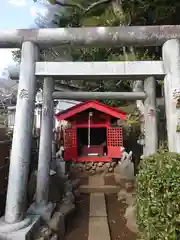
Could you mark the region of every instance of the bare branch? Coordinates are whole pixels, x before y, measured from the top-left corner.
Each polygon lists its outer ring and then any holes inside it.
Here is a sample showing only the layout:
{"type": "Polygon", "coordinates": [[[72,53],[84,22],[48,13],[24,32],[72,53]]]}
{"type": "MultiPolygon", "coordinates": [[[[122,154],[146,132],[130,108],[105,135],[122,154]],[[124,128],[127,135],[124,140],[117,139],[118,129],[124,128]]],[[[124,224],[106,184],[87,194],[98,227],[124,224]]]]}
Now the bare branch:
{"type": "Polygon", "coordinates": [[[114,0],[99,0],[99,1],[92,4],[88,7],[89,8],[84,9],[84,14],[87,14],[88,13],[97,7],[103,4],[107,4],[112,2],[114,0]]]}
{"type": "Polygon", "coordinates": [[[85,8],[84,8],[79,4],[65,2],[61,0],[56,0],[55,4],[56,4],[63,7],[67,7],[76,8],[82,11],[85,11],[85,8]]]}
{"type": "Polygon", "coordinates": [[[102,5],[103,4],[111,3],[114,0],[99,0],[99,1],[94,3],[89,6],[90,7],[85,8],[81,5],[77,3],[78,4],[65,2],[61,0],[56,0],[56,4],[61,6],[66,7],[76,8],[82,11],[83,14],[87,14],[88,13],[98,6],[102,5]]]}

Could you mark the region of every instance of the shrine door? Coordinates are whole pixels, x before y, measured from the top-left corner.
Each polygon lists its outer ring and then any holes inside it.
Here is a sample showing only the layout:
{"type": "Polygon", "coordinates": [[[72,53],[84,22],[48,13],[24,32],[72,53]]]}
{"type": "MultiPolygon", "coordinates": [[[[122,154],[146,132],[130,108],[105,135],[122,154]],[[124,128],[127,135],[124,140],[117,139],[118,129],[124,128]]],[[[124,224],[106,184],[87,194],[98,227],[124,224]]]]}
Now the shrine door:
{"type": "Polygon", "coordinates": [[[65,129],[64,138],[64,160],[71,160],[75,161],[77,157],[77,144],[76,129],[72,129],[69,128],[65,129]]]}
{"type": "Polygon", "coordinates": [[[112,158],[121,158],[122,154],[120,148],[122,145],[123,147],[123,139],[122,128],[120,127],[110,127],[108,128],[107,129],[107,138],[108,156],[112,158]]]}

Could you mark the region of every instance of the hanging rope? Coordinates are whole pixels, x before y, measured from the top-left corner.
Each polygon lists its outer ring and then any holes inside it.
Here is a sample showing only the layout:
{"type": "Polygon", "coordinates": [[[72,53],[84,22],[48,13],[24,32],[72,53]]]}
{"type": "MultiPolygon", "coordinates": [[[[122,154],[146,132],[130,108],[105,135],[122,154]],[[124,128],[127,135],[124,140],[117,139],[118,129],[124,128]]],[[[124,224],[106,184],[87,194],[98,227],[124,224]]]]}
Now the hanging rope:
{"type": "Polygon", "coordinates": [[[91,118],[93,113],[91,112],[89,112],[88,123],[88,148],[90,148],[91,142],[91,118]]]}

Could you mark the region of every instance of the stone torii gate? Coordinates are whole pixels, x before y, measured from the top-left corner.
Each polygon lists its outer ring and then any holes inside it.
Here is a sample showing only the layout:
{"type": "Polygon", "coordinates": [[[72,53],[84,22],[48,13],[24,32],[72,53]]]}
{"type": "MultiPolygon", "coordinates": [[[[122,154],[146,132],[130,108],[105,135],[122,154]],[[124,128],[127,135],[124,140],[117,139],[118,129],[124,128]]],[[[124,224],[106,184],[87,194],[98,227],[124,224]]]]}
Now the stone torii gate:
{"type": "Polygon", "coordinates": [[[157,123],[156,114],[152,115],[156,109],[155,79],[164,77],[166,109],[169,151],[180,152],[180,135],[176,130],[177,122],[179,117],[179,111],[176,107],[176,101],[173,101],[172,94],[179,98],[180,72],[180,44],[178,39],[180,39],[180,26],[147,26],[126,27],[71,28],[22,30],[6,30],[0,31],[0,48],[22,48],[17,101],[15,123],[10,161],[10,165],[8,186],[5,215],[0,222],[0,239],[27,239],[33,228],[39,220],[40,216],[47,217],[47,212],[51,212],[54,205],[48,202],[49,179],[49,173],[51,157],[52,132],[53,122],[53,99],[121,99],[144,100],[145,110],[145,156],[154,153],[157,149],[157,123]],[[163,46],[163,61],[120,62],[39,62],[39,48],[47,48],[53,45],[90,46],[94,45],[97,46],[131,45],[136,46],[163,46]],[[28,175],[30,158],[30,146],[32,134],[34,106],[36,90],[36,78],[44,77],[42,122],[39,154],[36,201],[32,208],[34,209],[34,215],[25,212],[25,208],[27,188],[27,179],[28,175]],[[122,92],[54,92],[54,80],[57,79],[96,79],[97,81],[101,79],[124,79],[144,80],[144,91],[138,92],[130,92],[126,93],[122,92]]]}

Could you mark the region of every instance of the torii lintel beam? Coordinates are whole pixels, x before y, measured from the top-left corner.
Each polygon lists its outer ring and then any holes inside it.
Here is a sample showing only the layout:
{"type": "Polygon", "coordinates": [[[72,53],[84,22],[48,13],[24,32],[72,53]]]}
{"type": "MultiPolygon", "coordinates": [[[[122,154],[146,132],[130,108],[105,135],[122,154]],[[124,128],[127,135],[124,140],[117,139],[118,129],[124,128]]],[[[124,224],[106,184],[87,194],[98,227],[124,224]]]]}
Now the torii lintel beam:
{"type": "MultiPolygon", "coordinates": [[[[149,76],[153,76],[159,79],[163,79],[164,73],[163,65],[162,61],[130,61],[128,62],[37,62],[35,72],[36,76],[41,77],[51,76],[55,79],[62,80],[103,80],[108,79],[113,80],[114,79],[121,80],[119,79],[126,80],[143,80],[149,76]]],[[[9,69],[10,78],[15,79],[19,78],[19,67],[13,69],[9,69]]]]}
{"type": "Polygon", "coordinates": [[[0,30],[0,48],[21,48],[22,43],[26,41],[30,41],[36,43],[42,47],[46,47],[54,45],[58,45],[62,46],[66,45],[83,47],[84,46],[101,46],[99,47],[108,46],[128,46],[128,45],[141,47],[146,46],[159,46],[166,42],[167,40],[172,39],[180,39],[180,25],[168,25],[164,26],[130,26],[108,27],[66,28],[25,29],[7,30],[0,30]]]}
{"type": "Polygon", "coordinates": [[[78,100],[104,100],[102,99],[111,100],[115,99],[118,100],[142,100],[146,99],[147,94],[144,92],[54,92],[53,94],[53,98],[55,99],[59,99],[78,100]]]}

